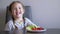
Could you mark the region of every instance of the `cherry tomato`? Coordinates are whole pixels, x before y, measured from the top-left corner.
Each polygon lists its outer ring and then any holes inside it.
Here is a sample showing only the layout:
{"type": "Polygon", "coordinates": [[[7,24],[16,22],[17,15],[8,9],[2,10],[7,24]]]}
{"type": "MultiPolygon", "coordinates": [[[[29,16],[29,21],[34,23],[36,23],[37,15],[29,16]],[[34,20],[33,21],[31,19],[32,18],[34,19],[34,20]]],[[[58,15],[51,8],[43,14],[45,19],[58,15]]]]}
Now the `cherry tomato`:
{"type": "Polygon", "coordinates": [[[32,30],[44,30],[44,28],[40,27],[36,28],[32,28],[32,30]]]}
{"type": "Polygon", "coordinates": [[[37,28],[37,30],[44,30],[44,28],[37,28]]]}
{"type": "Polygon", "coordinates": [[[32,30],[36,30],[36,28],[32,28],[32,30]]]}

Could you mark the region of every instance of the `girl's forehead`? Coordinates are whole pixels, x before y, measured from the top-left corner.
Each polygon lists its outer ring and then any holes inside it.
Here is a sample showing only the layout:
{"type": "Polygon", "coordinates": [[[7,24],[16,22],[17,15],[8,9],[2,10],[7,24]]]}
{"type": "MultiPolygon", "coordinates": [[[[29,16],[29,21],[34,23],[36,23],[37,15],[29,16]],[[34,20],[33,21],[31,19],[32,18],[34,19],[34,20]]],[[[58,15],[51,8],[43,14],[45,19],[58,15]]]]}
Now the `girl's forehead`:
{"type": "Polygon", "coordinates": [[[15,3],[11,6],[13,7],[18,6],[22,6],[22,4],[20,3],[15,3]]]}

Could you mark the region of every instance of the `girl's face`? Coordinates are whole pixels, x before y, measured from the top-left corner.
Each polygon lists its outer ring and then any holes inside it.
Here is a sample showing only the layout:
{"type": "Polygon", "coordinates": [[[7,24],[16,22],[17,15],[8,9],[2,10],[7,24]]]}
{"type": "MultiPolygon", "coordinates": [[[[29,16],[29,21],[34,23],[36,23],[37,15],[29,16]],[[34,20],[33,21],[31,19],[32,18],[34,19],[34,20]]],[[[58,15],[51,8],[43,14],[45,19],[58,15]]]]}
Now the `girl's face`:
{"type": "Polygon", "coordinates": [[[14,3],[12,6],[12,14],[14,18],[18,18],[22,17],[24,13],[24,9],[22,5],[19,3],[14,3]]]}

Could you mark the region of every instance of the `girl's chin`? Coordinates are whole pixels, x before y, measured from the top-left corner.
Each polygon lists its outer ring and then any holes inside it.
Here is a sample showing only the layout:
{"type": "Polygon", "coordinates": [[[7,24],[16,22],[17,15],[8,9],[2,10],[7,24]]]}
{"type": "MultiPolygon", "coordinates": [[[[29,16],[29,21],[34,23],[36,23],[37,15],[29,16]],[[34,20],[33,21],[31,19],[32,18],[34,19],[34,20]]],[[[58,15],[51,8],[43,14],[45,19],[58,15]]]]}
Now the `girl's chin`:
{"type": "Polygon", "coordinates": [[[21,16],[16,16],[16,18],[19,18],[23,16],[21,16]]]}
{"type": "Polygon", "coordinates": [[[18,18],[22,17],[22,15],[15,15],[16,18],[18,18]]]}
{"type": "Polygon", "coordinates": [[[15,17],[20,18],[22,16],[17,16],[15,17]]]}

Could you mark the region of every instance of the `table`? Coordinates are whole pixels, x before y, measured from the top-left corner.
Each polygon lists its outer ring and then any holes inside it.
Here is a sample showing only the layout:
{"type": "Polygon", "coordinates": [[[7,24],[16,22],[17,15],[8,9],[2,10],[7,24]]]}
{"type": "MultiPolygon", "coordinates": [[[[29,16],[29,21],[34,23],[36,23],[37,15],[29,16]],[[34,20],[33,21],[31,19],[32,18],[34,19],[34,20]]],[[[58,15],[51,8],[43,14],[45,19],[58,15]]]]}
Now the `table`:
{"type": "MultiPolygon", "coordinates": [[[[28,32],[25,34],[60,34],[60,29],[47,29],[47,31],[38,33],[28,32]]],[[[10,34],[8,32],[0,31],[0,34],[10,34]]]]}
{"type": "Polygon", "coordinates": [[[27,34],[60,34],[60,29],[47,29],[47,31],[46,32],[36,33],[31,33],[27,32],[27,34]]]}

